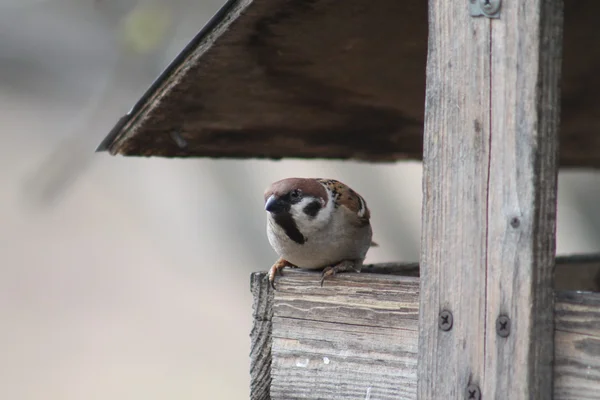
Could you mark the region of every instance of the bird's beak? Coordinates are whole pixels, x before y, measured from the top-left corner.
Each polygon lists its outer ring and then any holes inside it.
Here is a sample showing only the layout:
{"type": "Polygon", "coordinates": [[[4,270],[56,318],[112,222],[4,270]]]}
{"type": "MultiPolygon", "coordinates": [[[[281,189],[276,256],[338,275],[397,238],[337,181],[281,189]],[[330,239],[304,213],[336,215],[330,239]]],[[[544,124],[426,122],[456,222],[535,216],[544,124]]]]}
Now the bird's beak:
{"type": "Polygon", "coordinates": [[[279,199],[274,195],[271,195],[267,200],[265,204],[265,210],[269,212],[276,213],[283,211],[285,209],[285,205],[283,201],[279,199]]]}

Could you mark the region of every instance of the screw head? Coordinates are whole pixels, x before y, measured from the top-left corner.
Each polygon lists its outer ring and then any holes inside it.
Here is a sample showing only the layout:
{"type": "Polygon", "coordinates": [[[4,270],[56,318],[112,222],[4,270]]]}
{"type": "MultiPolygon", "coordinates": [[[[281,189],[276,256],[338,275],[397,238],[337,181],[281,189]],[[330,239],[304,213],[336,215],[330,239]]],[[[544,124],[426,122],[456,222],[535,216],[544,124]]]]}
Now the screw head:
{"type": "Polygon", "coordinates": [[[465,394],[465,399],[470,400],[480,400],[481,398],[481,393],[479,387],[476,385],[472,384],[467,387],[465,394]]]}
{"type": "Polygon", "coordinates": [[[501,315],[497,318],[496,323],[496,330],[497,334],[501,337],[508,337],[510,334],[510,320],[508,316],[504,315],[501,315]]]}
{"type": "Polygon", "coordinates": [[[439,328],[444,331],[448,331],[452,328],[453,322],[453,317],[451,312],[447,310],[444,310],[440,312],[438,322],[439,328]]]}
{"type": "Polygon", "coordinates": [[[479,3],[482,11],[487,15],[491,15],[495,14],[499,11],[500,7],[500,0],[479,0],[479,3]]]}

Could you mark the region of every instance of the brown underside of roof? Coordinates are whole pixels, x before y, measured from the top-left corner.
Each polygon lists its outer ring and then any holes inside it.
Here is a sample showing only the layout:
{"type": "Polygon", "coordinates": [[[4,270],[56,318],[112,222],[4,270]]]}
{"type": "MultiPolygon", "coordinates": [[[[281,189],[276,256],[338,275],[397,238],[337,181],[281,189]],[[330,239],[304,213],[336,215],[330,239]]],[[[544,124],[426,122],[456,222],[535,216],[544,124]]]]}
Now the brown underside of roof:
{"type": "MultiPolygon", "coordinates": [[[[421,158],[427,46],[427,2],[422,0],[347,0],[343,2],[331,0],[231,0],[174,62],[129,114],[120,121],[100,147],[114,154],[147,156],[186,157],[277,158],[289,157],[353,159],[369,161],[389,161],[421,158]]],[[[600,35],[597,28],[600,2],[566,0],[565,9],[564,53],[560,163],[563,167],[600,167],[600,35]]]]}

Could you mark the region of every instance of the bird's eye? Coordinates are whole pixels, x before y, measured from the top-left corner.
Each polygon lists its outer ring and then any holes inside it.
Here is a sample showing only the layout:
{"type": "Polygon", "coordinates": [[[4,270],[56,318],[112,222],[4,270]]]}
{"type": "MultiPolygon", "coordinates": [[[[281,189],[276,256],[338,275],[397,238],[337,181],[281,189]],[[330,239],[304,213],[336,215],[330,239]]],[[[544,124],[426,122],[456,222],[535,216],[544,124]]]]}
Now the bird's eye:
{"type": "Polygon", "coordinates": [[[293,190],[290,194],[290,198],[294,200],[300,198],[301,194],[300,190],[296,189],[297,190],[293,190]]]}

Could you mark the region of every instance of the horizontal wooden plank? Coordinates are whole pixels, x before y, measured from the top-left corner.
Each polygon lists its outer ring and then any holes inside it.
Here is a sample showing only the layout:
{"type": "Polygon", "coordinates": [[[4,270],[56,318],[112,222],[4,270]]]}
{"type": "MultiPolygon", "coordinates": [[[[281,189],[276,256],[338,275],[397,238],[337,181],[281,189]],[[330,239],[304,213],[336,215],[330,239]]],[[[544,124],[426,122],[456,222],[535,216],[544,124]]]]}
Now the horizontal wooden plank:
{"type": "Polygon", "coordinates": [[[555,313],[555,326],[554,399],[564,399],[590,400],[600,398],[600,293],[566,292],[558,292],[556,296],[555,313]]]}
{"type": "Polygon", "coordinates": [[[418,297],[418,278],[376,274],[341,274],[334,279],[326,281],[324,287],[320,287],[317,280],[318,274],[300,271],[285,272],[284,278],[279,280],[273,303],[273,358],[271,395],[273,399],[294,399],[298,398],[321,399],[415,399],[416,390],[418,297]]]}
{"type": "MultiPolygon", "coordinates": [[[[253,390],[260,391],[262,397],[251,396],[252,399],[385,399],[416,399],[418,328],[418,302],[419,278],[394,274],[352,273],[341,274],[319,286],[319,273],[286,269],[283,276],[278,278],[278,290],[274,292],[268,288],[265,272],[252,274],[252,286],[255,297],[254,329],[252,335],[252,343],[262,343],[263,350],[259,352],[253,344],[252,354],[268,354],[270,366],[268,373],[264,371],[264,364],[253,362],[252,376],[262,376],[261,382],[270,382],[270,391],[266,392],[254,381],[253,390]],[[268,329],[262,329],[266,321],[270,323],[268,329]],[[265,339],[265,334],[269,335],[272,342],[265,339]]],[[[555,399],[596,399],[600,389],[600,293],[563,291],[556,294],[555,312],[555,399]]]]}
{"type": "MultiPolygon", "coordinates": [[[[224,8],[188,46],[132,109],[115,127],[100,147],[114,154],[177,157],[294,157],[356,159],[374,161],[421,159],[427,44],[427,1],[347,0],[343,4],[332,0],[289,2],[274,0],[230,0],[224,8]]],[[[590,0],[567,0],[565,5],[564,62],[562,86],[562,120],[560,166],[600,167],[600,135],[595,134],[600,128],[600,80],[595,72],[600,68],[599,34],[596,28],[596,16],[600,14],[600,3],[590,0]]]]}

